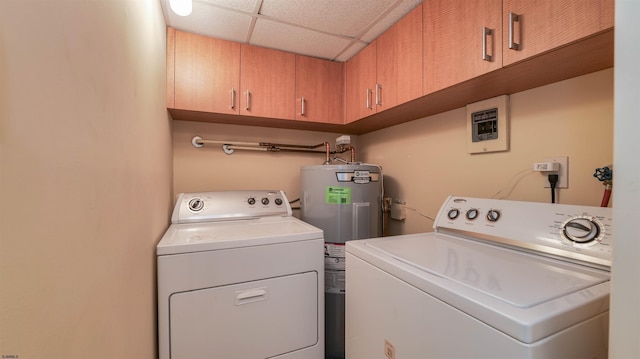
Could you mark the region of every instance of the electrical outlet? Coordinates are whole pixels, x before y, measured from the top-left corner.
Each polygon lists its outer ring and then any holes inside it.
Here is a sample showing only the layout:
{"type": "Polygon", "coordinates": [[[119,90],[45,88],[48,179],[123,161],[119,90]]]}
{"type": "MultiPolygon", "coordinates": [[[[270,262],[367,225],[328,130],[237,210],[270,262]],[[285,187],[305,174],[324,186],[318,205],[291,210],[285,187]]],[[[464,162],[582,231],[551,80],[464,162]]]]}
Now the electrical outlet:
{"type": "Polygon", "coordinates": [[[391,218],[397,220],[404,220],[406,217],[406,207],[404,203],[394,202],[391,206],[391,218]]]}
{"type": "MultiPolygon", "coordinates": [[[[558,176],[559,174],[558,182],[555,188],[564,188],[564,189],[568,188],[568,156],[560,156],[556,157],[546,157],[543,159],[543,163],[558,163],[559,167],[558,176]]],[[[545,188],[550,188],[550,184],[548,180],[548,176],[549,172],[544,172],[544,176],[543,181],[545,188]]]]}

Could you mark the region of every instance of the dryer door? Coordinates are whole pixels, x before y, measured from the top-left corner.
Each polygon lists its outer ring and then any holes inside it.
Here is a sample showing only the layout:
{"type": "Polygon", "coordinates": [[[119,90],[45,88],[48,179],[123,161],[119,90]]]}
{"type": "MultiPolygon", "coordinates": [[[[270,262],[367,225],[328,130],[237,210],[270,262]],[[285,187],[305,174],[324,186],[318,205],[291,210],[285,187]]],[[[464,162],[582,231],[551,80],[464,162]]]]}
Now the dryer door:
{"type": "Polygon", "coordinates": [[[292,275],[173,294],[170,298],[170,336],[171,358],[265,358],[302,349],[314,345],[318,342],[318,279],[316,271],[292,275]]]}

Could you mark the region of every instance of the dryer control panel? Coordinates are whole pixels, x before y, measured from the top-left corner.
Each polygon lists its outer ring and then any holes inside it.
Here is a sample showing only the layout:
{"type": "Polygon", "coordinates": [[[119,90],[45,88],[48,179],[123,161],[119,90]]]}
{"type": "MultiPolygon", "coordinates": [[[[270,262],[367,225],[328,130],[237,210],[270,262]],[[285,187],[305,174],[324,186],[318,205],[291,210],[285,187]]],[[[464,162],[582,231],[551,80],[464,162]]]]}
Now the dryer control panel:
{"type": "Polygon", "coordinates": [[[529,202],[449,196],[439,211],[434,226],[435,231],[445,233],[449,232],[464,236],[547,254],[554,257],[589,263],[602,268],[611,267],[613,229],[611,208],[529,202]]]}
{"type": "Polygon", "coordinates": [[[185,193],[180,193],[177,198],[172,217],[172,223],[188,223],[246,219],[269,216],[292,216],[291,207],[284,192],[280,190],[244,190],[242,191],[228,191],[185,193]]]}

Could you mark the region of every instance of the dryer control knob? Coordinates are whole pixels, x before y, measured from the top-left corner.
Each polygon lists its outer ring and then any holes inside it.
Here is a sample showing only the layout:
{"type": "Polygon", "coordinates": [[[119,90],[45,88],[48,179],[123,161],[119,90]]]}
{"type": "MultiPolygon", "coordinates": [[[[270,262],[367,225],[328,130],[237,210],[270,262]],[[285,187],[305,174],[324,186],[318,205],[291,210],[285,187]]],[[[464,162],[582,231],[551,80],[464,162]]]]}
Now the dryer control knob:
{"type": "Polygon", "coordinates": [[[495,222],[499,219],[501,214],[500,211],[493,209],[492,209],[488,211],[486,216],[487,220],[491,222],[495,222]]]}
{"type": "Polygon", "coordinates": [[[255,198],[251,197],[249,199],[248,197],[247,203],[250,205],[254,205],[256,202],[255,198]]]}
{"type": "Polygon", "coordinates": [[[474,208],[470,209],[466,212],[466,218],[469,220],[475,220],[477,217],[479,213],[479,210],[474,208]]]}
{"type": "Polygon", "coordinates": [[[459,209],[453,208],[455,209],[450,209],[447,214],[448,218],[452,220],[457,218],[458,217],[460,213],[459,209]]]}
{"type": "Polygon", "coordinates": [[[264,197],[261,201],[263,205],[268,205],[270,201],[269,200],[268,198],[264,197]]]}
{"type": "Polygon", "coordinates": [[[283,202],[281,198],[276,198],[275,200],[275,204],[279,206],[282,205],[283,202]]]}

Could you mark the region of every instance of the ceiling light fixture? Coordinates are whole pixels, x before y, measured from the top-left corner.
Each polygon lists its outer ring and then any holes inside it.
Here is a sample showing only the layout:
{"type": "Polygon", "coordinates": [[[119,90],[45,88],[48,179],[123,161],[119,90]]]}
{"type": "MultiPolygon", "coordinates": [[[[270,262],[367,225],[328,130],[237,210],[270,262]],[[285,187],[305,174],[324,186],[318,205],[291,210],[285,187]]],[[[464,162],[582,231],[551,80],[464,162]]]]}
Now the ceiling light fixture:
{"type": "Polygon", "coordinates": [[[187,16],[191,14],[192,10],[192,0],[169,0],[170,6],[173,12],[180,16],[187,16]]]}

